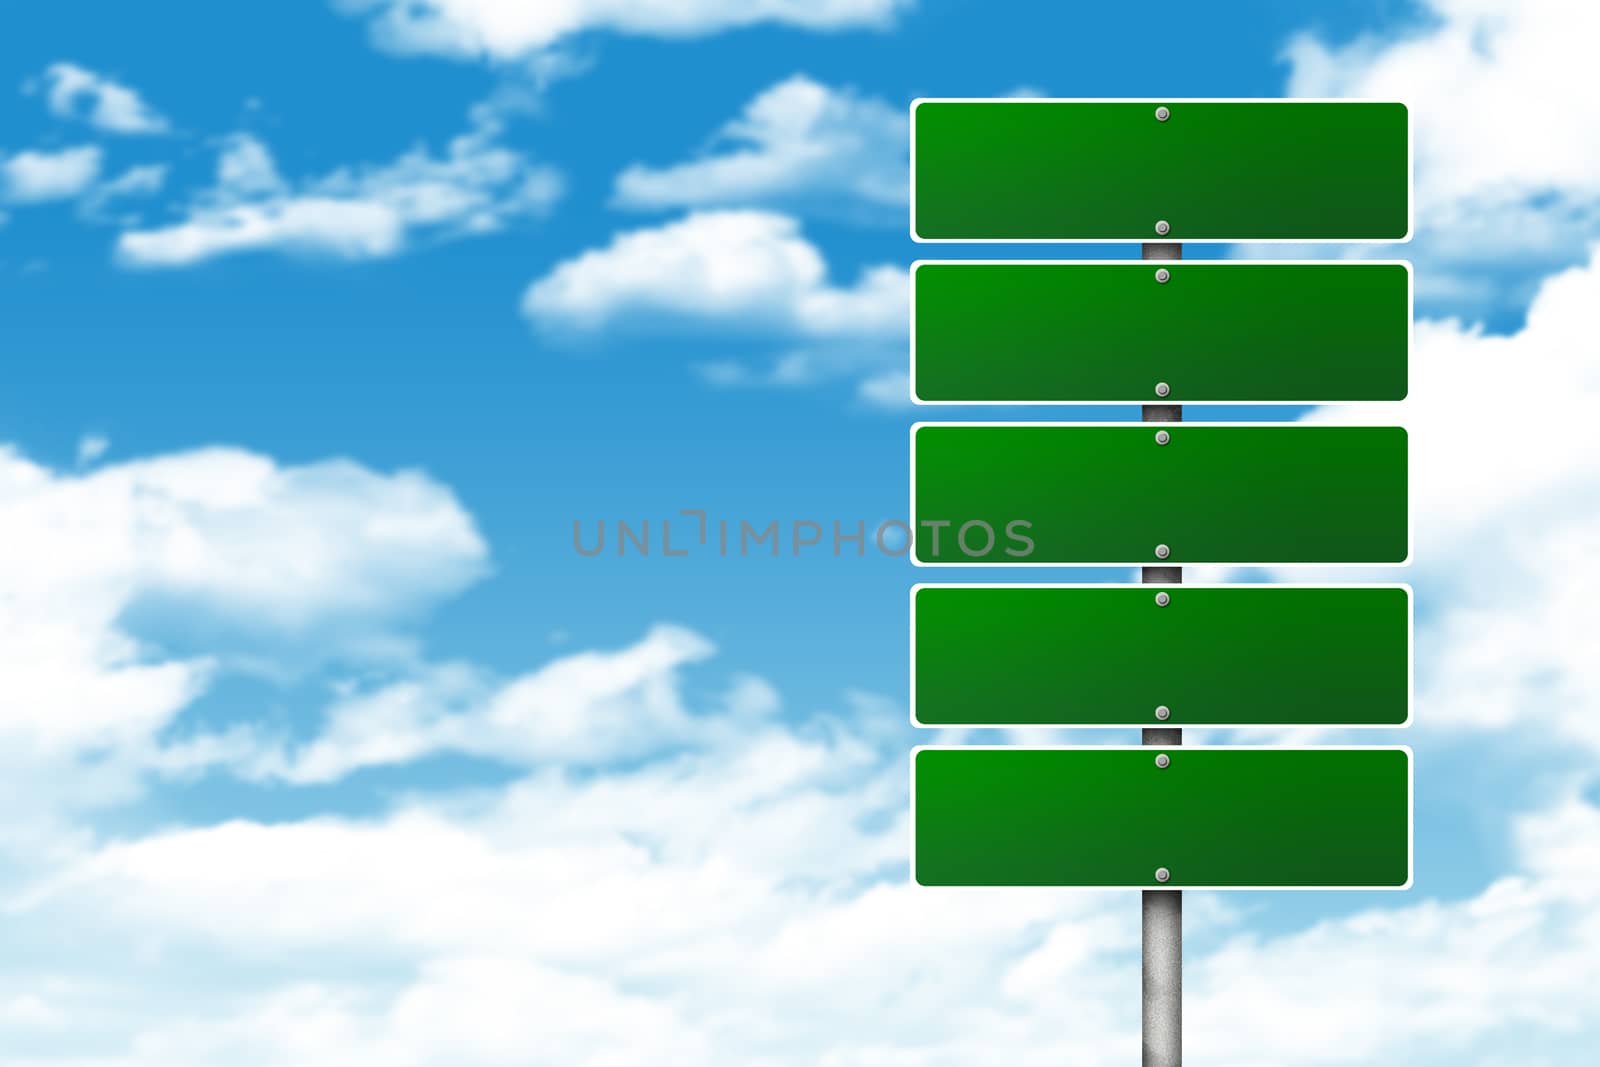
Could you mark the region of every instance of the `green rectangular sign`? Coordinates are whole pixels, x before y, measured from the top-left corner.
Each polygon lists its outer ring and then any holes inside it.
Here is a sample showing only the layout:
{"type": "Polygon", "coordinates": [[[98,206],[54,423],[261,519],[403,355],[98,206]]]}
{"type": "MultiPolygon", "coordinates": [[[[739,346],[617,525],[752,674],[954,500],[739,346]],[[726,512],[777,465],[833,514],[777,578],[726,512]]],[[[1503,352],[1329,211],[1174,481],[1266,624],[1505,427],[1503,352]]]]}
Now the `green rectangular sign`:
{"type": "Polygon", "coordinates": [[[1407,263],[1328,263],[971,261],[916,263],[913,270],[912,361],[913,399],[919,403],[1194,402],[1325,402],[1405,399],[1411,317],[1411,273],[1407,263]]]}
{"type": "Polygon", "coordinates": [[[1000,100],[918,100],[911,105],[912,237],[919,241],[1404,241],[1410,238],[1411,160],[1406,105],[1390,102],[1262,100],[1079,101],[1008,99],[1000,100]]]}
{"type": "Polygon", "coordinates": [[[929,727],[1134,726],[1146,727],[1304,725],[1404,726],[1410,719],[1412,606],[1407,586],[1185,585],[1031,585],[919,585],[912,590],[911,713],[914,725],[929,727]]]}
{"type": "Polygon", "coordinates": [[[1324,748],[1167,748],[1153,747],[1036,748],[918,748],[912,755],[912,871],[920,885],[1057,886],[1193,889],[1308,888],[1408,888],[1412,871],[1411,751],[1402,747],[1324,748]]]}
{"type": "Polygon", "coordinates": [[[1409,559],[1406,431],[1401,427],[1204,424],[1159,424],[919,423],[913,427],[911,455],[913,562],[919,565],[1009,564],[1013,565],[1350,564],[1403,564],[1409,559]]]}

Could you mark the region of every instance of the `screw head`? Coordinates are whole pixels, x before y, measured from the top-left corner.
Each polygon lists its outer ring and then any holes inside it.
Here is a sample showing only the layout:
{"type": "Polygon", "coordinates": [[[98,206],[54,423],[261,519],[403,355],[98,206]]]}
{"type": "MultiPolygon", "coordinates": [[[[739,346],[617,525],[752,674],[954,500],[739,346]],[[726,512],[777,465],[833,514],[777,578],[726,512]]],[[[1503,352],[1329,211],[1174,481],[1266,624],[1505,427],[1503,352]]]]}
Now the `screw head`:
{"type": "Polygon", "coordinates": [[[1171,391],[1170,385],[1165,382],[1158,382],[1155,387],[1155,394],[1159,397],[1167,397],[1171,391]]]}
{"type": "Polygon", "coordinates": [[[1167,559],[1170,555],[1170,547],[1164,544],[1156,545],[1155,552],[1156,559],[1167,559]]]}
{"type": "Polygon", "coordinates": [[[1161,430],[1156,433],[1155,438],[1157,444],[1161,446],[1167,445],[1170,441],[1170,433],[1165,430],[1161,430]]]}
{"type": "Polygon", "coordinates": [[[1164,607],[1170,604],[1171,599],[1168,593],[1163,591],[1156,594],[1155,599],[1155,603],[1160,607],[1164,607]]]}
{"type": "Polygon", "coordinates": [[[1170,118],[1170,110],[1165,106],[1160,106],[1155,111],[1155,117],[1158,121],[1165,122],[1170,118]]]}
{"type": "Polygon", "coordinates": [[[1167,754],[1163,753],[1157,756],[1155,760],[1155,765],[1160,769],[1166,769],[1170,764],[1170,758],[1167,754]]]}
{"type": "Polygon", "coordinates": [[[1171,228],[1169,222],[1165,220],[1161,220],[1156,222],[1154,229],[1157,235],[1165,236],[1169,233],[1171,228]]]}
{"type": "Polygon", "coordinates": [[[1158,720],[1165,721],[1170,718],[1171,712],[1168,706],[1162,705],[1155,708],[1155,715],[1158,720]]]}
{"type": "Polygon", "coordinates": [[[1155,273],[1155,278],[1158,283],[1165,284],[1170,280],[1170,271],[1165,268],[1159,268],[1155,273]]]}
{"type": "Polygon", "coordinates": [[[1160,867],[1155,871],[1155,878],[1157,882],[1164,883],[1168,882],[1172,876],[1168,868],[1160,867]]]}

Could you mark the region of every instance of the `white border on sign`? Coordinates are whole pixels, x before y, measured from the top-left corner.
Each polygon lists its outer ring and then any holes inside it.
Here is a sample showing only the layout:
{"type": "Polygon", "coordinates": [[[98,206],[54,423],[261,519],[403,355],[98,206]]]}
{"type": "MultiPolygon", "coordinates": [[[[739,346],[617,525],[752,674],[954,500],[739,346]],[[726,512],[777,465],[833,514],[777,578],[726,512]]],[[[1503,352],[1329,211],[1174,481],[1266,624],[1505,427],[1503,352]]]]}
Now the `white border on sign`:
{"type": "Polygon", "coordinates": [[[1166,751],[1172,754],[1212,751],[1235,752],[1270,751],[1403,751],[1407,756],[1407,876],[1404,884],[1393,886],[1344,885],[1328,886],[1279,886],[1197,885],[1180,882],[1081,886],[980,886],[987,889],[1059,889],[1081,891],[1144,890],[1180,890],[1234,892],[1289,891],[1366,891],[1397,892],[1411,889],[1414,882],[1415,811],[1414,792],[1414,753],[1409,746],[1369,746],[1347,745],[1318,746],[1274,745],[1244,746],[1235,745],[1201,746],[1081,746],[925,745],[913,748],[910,761],[910,816],[909,820],[911,884],[923,891],[969,889],[973,886],[925,886],[916,880],[916,757],[922,751],[972,751],[995,750],[1022,751],[1141,751],[1155,754],[1166,751]]]}
{"type": "Polygon", "coordinates": [[[973,567],[978,568],[1014,567],[1019,568],[1136,568],[1166,566],[1225,566],[1262,568],[1329,567],[1341,568],[1358,567],[1390,568],[1410,565],[1413,551],[1413,525],[1411,521],[1409,432],[1405,427],[1388,424],[1342,425],[1338,428],[1399,429],[1407,436],[1406,555],[1400,561],[1326,562],[1270,562],[1203,559],[1163,560],[1153,558],[1131,561],[1024,562],[1016,561],[982,561],[928,562],[919,560],[915,552],[918,521],[916,506],[916,434],[921,428],[1036,427],[1083,428],[1149,432],[1212,428],[1291,428],[1301,425],[1294,422],[1224,422],[1180,423],[1112,422],[981,421],[918,421],[912,425],[910,435],[910,507],[911,544],[908,553],[913,566],[931,568],[973,567]]]}
{"type": "Polygon", "coordinates": [[[1000,583],[917,583],[910,589],[909,723],[917,729],[990,730],[1217,729],[1284,729],[1288,728],[1401,729],[1412,725],[1415,698],[1414,655],[1415,612],[1413,588],[1406,583],[1000,583]],[[1200,589],[1255,590],[1286,589],[1403,589],[1406,595],[1407,645],[1406,718],[1398,723],[1306,722],[1282,723],[1203,723],[1153,719],[1112,723],[926,723],[917,719],[916,644],[916,595],[922,589],[1079,589],[1142,590],[1180,595],[1182,591],[1200,589]]]}
{"type": "Polygon", "coordinates": [[[1184,272],[1197,268],[1249,266],[1331,266],[1335,267],[1404,266],[1407,276],[1407,391],[1409,395],[1410,362],[1414,329],[1414,273],[1412,264],[1405,260],[1191,260],[1161,261],[1130,259],[1104,260],[1060,260],[996,259],[968,260],[918,259],[910,266],[910,360],[909,393],[912,404],[926,407],[1087,406],[1163,404],[1191,406],[1219,405],[1254,406],[1321,405],[1333,403],[1401,403],[1404,399],[1373,401],[1338,401],[1321,398],[1263,400],[1194,400],[1177,397],[1148,397],[1111,400],[923,400],[917,394],[916,271],[924,265],[971,265],[1112,266],[1151,269],[1178,267],[1184,272]]]}
{"type": "Polygon", "coordinates": [[[915,98],[909,107],[910,161],[908,180],[910,188],[908,227],[911,240],[920,244],[1096,244],[1123,243],[1241,244],[1398,244],[1410,242],[1413,236],[1415,192],[1413,134],[1409,105],[1402,101],[1364,98],[1035,98],[1015,97],[993,98],[933,98],[915,98]],[[1295,104],[1300,103],[1357,104],[1398,104],[1407,110],[1407,230],[1401,238],[1164,238],[1154,235],[1091,239],[1075,238],[923,238],[916,233],[916,108],[923,103],[988,103],[1022,105],[1060,103],[1140,103],[1173,105],[1199,103],[1295,104]]]}

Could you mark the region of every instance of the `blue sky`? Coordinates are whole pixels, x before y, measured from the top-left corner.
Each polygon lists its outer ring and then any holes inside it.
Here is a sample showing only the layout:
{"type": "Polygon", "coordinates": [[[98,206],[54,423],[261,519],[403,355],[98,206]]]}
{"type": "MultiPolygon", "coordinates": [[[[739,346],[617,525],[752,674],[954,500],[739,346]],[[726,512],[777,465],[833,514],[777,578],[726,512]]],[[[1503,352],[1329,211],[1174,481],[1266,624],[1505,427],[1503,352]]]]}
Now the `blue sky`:
{"type": "MultiPolygon", "coordinates": [[[[0,969],[0,1063],[1124,1063],[1137,1052],[1137,928],[1130,894],[919,894],[904,883],[905,753],[922,738],[905,726],[907,562],[814,549],[772,558],[579,556],[572,523],[673,521],[681,545],[694,508],[731,521],[875,525],[906,512],[905,267],[931,251],[905,236],[905,108],[916,96],[1374,96],[1411,102],[1417,149],[1417,239],[1405,248],[1313,251],[1412,258],[1419,288],[1412,399],[1394,409],[1191,411],[1191,417],[1403,421],[1413,433],[1416,565],[1352,577],[1413,582],[1419,598],[1417,726],[1396,734],[1236,735],[1215,740],[1408,742],[1418,750],[1418,882],[1411,894],[1194,895],[1189,907],[1191,1059],[1221,1064],[1564,1061],[1596,1039],[1593,888],[1600,845],[1588,552],[1600,538],[1593,450],[1583,432],[1600,290],[1600,110],[1567,54],[1600,27],[1579,3],[1005,5],[901,0],[513,4],[486,0],[117,5],[63,2],[12,15],[0,43],[0,530],[0,728],[12,818],[0,831],[0,896],[11,961],[0,969]],[[1262,1021],[1323,1004],[1303,1034],[1262,1021]]],[[[955,256],[1099,258],[1136,249],[962,246],[955,256]]],[[[1134,409],[1056,409],[936,417],[1135,418],[1134,409]]],[[[1278,247],[1197,250],[1198,255],[1301,255],[1278,247]]],[[[1124,572],[1061,571],[1053,580],[1122,579],[1124,572]]]]}

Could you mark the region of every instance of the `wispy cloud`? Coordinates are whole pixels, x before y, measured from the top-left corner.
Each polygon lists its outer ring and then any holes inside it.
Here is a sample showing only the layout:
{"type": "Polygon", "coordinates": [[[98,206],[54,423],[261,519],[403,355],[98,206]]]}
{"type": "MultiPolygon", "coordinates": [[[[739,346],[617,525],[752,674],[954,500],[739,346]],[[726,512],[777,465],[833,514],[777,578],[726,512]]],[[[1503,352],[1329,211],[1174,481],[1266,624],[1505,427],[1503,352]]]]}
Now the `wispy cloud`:
{"type": "MultiPolygon", "coordinates": [[[[99,182],[85,192],[82,198],[81,207],[85,217],[97,221],[109,221],[110,208],[118,202],[152,197],[164,187],[169,169],[165,164],[147,164],[130,167],[116,177],[99,182]]],[[[124,216],[135,221],[137,216],[124,216]]]]}
{"type": "Polygon", "coordinates": [[[105,455],[110,447],[110,440],[104,434],[87,434],[79,439],[77,450],[77,462],[79,467],[91,465],[105,455]]]}
{"type": "Polygon", "coordinates": [[[152,268],[188,267],[222,256],[264,251],[358,260],[393,256],[419,235],[443,238],[499,230],[511,219],[542,214],[561,196],[560,174],[497,142],[503,127],[496,111],[475,111],[473,128],[452,140],[441,157],[419,146],[386,165],[342,168],[319,177],[292,182],[281,174],[269,147],[251,134],[236,134],[224,141],[213,185],[193,198],[181,222],[124,232],[117,243],[117,258],[128,266],[152,268]]]}
{"type": "Polygon", "coordinates": [[[380,47],[402,54],[434,54],[460,59],[485,59],[497,62],[522,60],[585,32],[604,31],[672,39],[706,35],[753,25],[776,24],[820,31],[887,27],[898,13],[911,7],[912,0],[671,0],[644,4],[604,0],[560,0],[550,3],[530,3],[519,0],[332,0],[335,10],[369,19],[373,38],[380,47]]]}
{"type": "Polygon", "coordinates": [[[152,135],[170,132],[170,121],[147,104],[138,92],[110,78],[70,62],[59,62],[48,66],[41,79],[47,106],[51,113],[62,118],[79,120],[106,132],[125,135],[152,135]]]}
{"type": "MultiPolygon", "coordinates": [[[[727,728],[755,723],[748,686],[736,692],[743,714],[689,713],[677,688],[675,673],[680,668],[708,658],[715,649],[705,638],[678,626],[658,626],[636,644],[618,651],[578,653],[508,681],[491,680],[485,672],[460,663],[432,666],[375,689],[350,694],[328,710],[325,726],[311,739],[297,746],[248,730],[196,735],[165,747],[157,766],[178,775],[220,767],[249,782],[332,783],[365,768],[402,766],[439,755],[464,755],[502,765],[607,767],[685,746],[701,748],[727,728]]],[[[756,712],[771,709],[769,701],[753,705],[756,712]]]]}

